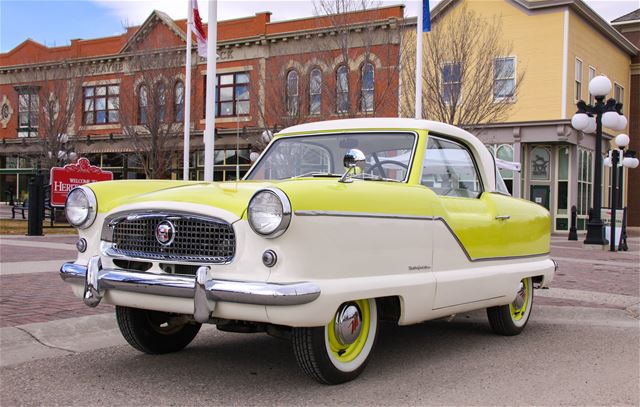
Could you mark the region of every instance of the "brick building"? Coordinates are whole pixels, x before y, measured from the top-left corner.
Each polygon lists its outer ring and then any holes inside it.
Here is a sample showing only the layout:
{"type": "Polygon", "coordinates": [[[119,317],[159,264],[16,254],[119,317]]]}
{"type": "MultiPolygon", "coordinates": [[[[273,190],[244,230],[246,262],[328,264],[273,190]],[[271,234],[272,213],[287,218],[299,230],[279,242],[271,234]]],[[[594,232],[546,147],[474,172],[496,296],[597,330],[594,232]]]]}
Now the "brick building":
{"type": "MultiPolygon", "coordinates": [[[[0,57],[0,201],[7,200],[10,193],[20,198],[25,194],[28,177],[47,160],[59,164],[73,152],[114,173],[116,179],[145,177],[145,173],[128,130],[136,131],[151,121],[147,108],[154,92],[158,92],[156,111],[165,129],[176,125],[169,148],[178,152],[172,156],[167,176],[182,178],[182,128],[185,68],[186,20],[174,20],[161,11],[155,11],[139,26],[129,28],[122,35],[88,40],[74,39],[68,46],[47,47],[28,39],[0,57]],[[146,55],[157,64],[146,68],[134,62],[146,55]],[[152,71],[157,74],[151,85],[145,75],[152,71]],[[63,144],[57,135],[65,135],[63,144]]],[[[234,179],[238,170],[241,177],[248,168],[251,149],[259,148],[262,133],[297,123],[330,118],[398,115],[399,59],[404,6],[394,6],[345,14],[271,22],[269,12],[218,23],[215,171],[215,180],[234,179]]],[[[206,60],[197,56],[194,37],[192,76],[190,166],[191,180],[203,178],[204,151],[203,142],[206,71],[206,60]]]]}

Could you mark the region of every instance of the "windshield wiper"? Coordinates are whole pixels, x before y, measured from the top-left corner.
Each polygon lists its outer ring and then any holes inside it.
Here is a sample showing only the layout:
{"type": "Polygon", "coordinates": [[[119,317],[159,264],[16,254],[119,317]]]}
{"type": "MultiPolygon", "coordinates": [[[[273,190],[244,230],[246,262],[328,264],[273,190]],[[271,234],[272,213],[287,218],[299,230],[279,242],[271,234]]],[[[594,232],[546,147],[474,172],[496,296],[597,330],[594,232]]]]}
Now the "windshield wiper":
{"type": "Polygon", "coordinates": [[[312,172],[310,172],[305,173],[301,174],[288,178],[290,179],[294,179],[308,177],[341,177],[341,175],[339,174],[335,174],[327,172],[310,171],[312,172]]]}
{"type": "Polygon", "coordinates": [[[398,182],[400,183],[404,181],[402,181],[395,179],[390,178],[386,178],[381,176],[368,173],[362,173],[358,174],[355,174],[350,178],[366,180],[379,181],[398,182]]]}

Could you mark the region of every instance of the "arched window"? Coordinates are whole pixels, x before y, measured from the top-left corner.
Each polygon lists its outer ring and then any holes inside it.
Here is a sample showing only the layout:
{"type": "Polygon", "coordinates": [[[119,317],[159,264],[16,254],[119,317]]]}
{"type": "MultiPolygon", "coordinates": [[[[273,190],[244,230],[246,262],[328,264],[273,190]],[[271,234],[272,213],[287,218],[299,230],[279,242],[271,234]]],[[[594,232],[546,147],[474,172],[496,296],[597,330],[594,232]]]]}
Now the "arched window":
{"type": "Polygon", "coordinates": [[[166,117],[165,115],[166,111],[166,87],[164,83],[160,81],[156,88],[156,102],[157,106],[156,113],[157,113],[159,122],[164,122],[166,117]]]}
{"type": "Polygon", "coordinates": [[[148,114],[147,110],[148,106],[148,90],[147,86],[143,84],[139,87],[138,94],[138,124],[147,124],[148,118],[148,114]]]}
{"type": "Polygon", "coordinates": [[[184,119],[184,111],[185,103],[184,99],[185,95],[184,94],[184,85],[182,81],[177,81],[174,87],[174,116],[175,122],[182,122],[184,119]]]}
{"type": "Polygon", "coordinates": [[[361,70],[361,84],[360,107],[361,112],[370,112],[374,111],[374,66],[370,63],[365,63],[361,70]]]}
{"type": "Polygon", "coordinates": [[[349,90],[348,73],[348,69],[346,65],[341,65],[336,72],[336,113],[344,113],[349,111],[349,90]]]}
{"type": "Polygon", "coordinates": [[[294,70],[290,70],[287,75],[286,96],[286,105],[287,113],[292,116],[297,115],[298,111],[298,98],[299,94],[298,89],[298,81],[299,83],[298,73],[294,70]]]}
{"type": "Polygon", "coordinates": [[[310,97],[309,106],[309,115],[317,115],[321,114],[321,97],[322,77],[320,69],[315,68],[310,71],[309,86],[309,93],[310,97]]]}
{"type": "Polygon", "coordinates": [[[550,155],[549,150],[543,147],[536,147],[531,150],[530,160],[531,170],[531,180],[550,180],[550,155]]]}

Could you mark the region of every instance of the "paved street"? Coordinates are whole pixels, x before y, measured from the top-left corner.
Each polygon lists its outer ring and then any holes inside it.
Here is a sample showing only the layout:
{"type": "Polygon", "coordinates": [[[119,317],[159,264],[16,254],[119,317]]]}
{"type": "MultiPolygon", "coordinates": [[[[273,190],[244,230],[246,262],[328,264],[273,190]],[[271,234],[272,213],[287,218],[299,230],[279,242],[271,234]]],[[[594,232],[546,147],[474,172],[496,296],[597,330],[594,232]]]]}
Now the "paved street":
{"type": "Polygon", "coordinates": [[[83,305],[57,275],[59,264],[75,257],[74,236],[49,236],[42,237],[0,236],[0,405],[41,405],[45,396],[48,404],[86,404],[88,396],[94,405],[190,404],[348,404],[524,404],[555,405],[559,404],[632,405],[639,404],[640,356],[639,304],[640,300],[640,237],[630,238],[630,252],[612,253],[555,235],[552,240],[552,256],[560,261],[560,271],[551,289],[536,291],[536,306],[529,326],[520,337],[506,338],[491,334],[483,312],[456,316],[451,322],[437,321],[410,327],[384,326],[372,363],[360,379],[340,387],[337,393],[306,378],[297,367],[288,342],[260,334],[248,335],[223,333],[210,326],[203,330],[194,343],[181,353],[154,357],[143,355],[126,346],[115,325],[112,306],[102,304],[94,310],[83,305]]]}

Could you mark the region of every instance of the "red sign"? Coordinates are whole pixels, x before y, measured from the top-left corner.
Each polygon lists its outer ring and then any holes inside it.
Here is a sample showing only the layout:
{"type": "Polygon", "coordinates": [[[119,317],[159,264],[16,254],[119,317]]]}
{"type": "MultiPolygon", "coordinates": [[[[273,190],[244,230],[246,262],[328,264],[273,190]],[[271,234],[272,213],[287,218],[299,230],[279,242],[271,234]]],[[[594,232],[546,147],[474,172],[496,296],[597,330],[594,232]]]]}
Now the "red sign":
{"type": "Polygon", "coordinates": [[[99,167],[91,165],[88,159],[84,158],[80,158],[76,164],[68,164],[63,167],[57,167],[51,168],[51,205],[61,207],[65,205],[66,198],[69,192],[77,186],[93,182],[113,180],[113,173],[108,171],[102,171],[99,167]]]}

